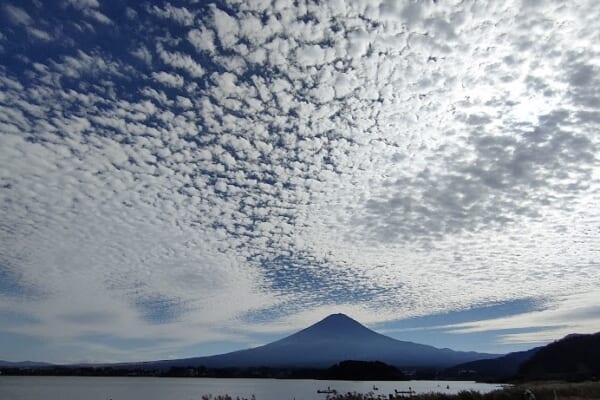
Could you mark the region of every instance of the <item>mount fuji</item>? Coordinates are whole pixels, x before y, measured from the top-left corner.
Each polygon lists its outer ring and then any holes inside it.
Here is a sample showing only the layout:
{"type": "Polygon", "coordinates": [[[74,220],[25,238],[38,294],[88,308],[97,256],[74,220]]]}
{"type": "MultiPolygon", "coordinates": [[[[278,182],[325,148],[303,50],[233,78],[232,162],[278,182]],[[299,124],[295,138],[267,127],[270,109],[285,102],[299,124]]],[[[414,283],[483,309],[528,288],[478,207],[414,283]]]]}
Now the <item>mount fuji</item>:
{"type": "Polygon", "coordinates": [[[497,357],[499,355],[473,352],[454,351],[450,349],[440,349],[432,346],[397,340],[369,329],[353,319],[343,314],[332,314],[311,326],[287,337],[259,347],[212,356],[150,362],[141,364],[145,368],[194,367],[201,366],[212,368],[247,368],[251,367],[296,368],[324,368],[345,360],[378,361],[401,367],[447,367],[466,362],[497,357]]]}

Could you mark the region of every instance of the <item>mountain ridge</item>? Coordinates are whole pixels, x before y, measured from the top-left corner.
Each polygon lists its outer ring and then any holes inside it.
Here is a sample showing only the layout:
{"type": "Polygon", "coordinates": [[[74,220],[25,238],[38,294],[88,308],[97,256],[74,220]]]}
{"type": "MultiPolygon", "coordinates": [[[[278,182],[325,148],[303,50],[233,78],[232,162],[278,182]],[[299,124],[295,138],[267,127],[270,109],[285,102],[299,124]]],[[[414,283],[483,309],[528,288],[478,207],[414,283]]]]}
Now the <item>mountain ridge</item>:
{"type": "Polygon", "coordinates": [[[496,358],[478,360],[460,364],[450,367],[444,372],[444,376],[449,379],[471,379],[489,381],[507,381],[514,377],[523,363],[529,359],[538,351],[544,347],[536,347],[524,351],[512,352],[496,358]]]}
{"type": "Polygon", "coordinates": [[[30,361],[30,360],[21,361],[13,362],[4,360],[0,360],[0,367],[26,368],[32,368],[49,367],[54,366],[54,364],[43,362],[30,361]]]}
{"type": "Polygon", "coordinates": [[[446,369],[443,374],[446,379],[471,379],[500,382],[523,381],[566,380],[579,381],[588,379],[595,380],[600,376],[600,332],[590,334],[583,334],[573,333],[546,345],[532,348],[528,350],[510,353],[497,358],[480,360],[459,364],[446,369]]]}
{"type": "Polygon", "coordinates": [[[553,380],[557,379],[574,380],[598,379],[600,375],[600,332],[590,334],[570,334],[541,348],[531,357],[520,365],[516,378],[520,380],[553,380]]]}
{"type": "Polygon", "coordinates": [[[286,337],[258,347],[209,356],[188,358],[175,360],[165,360],[143,363],[147,367],[156,367],[160,368],[190,366],[203,366],[211,368],[284,367],[309,368],[324,368],[345,360],[380,361],[391,365],[403,367],[448,367],[460,363],[499,356],[494,354],[455,351],[448,349],[440,349],[432,346],[399,340],[377,333],[344,314],[339,313],[330,315],[310,326],[286,337]]]}

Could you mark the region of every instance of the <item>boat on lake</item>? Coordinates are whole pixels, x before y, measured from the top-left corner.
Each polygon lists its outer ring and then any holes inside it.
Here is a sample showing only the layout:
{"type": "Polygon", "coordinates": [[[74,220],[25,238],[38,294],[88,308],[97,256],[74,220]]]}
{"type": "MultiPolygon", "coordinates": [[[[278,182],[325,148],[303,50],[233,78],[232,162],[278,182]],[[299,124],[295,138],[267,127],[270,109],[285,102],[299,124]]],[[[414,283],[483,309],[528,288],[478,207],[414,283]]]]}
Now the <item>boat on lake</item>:
{"type": "Polygon", "coordinates": [[[415,392],[410,386],[406,391],[394,389],[394,393],[397,397],[412,396],[416,394],[416,390],[415,392]]]}
{"type": "Polygon", "coordinates": [[[317,390],[317,393],[320,394],[337,394],[337,390],[333,389],[331,389],[328,385],[327,389],[323,390],[317,390]]]}

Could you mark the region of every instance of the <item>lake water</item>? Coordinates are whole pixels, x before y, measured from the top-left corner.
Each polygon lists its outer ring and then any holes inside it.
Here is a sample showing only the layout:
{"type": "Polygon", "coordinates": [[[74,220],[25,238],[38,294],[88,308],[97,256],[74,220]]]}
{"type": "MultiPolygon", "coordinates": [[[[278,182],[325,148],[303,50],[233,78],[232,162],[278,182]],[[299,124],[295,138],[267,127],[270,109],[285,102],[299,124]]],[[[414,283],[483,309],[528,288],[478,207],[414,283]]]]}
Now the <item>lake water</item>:
{"type": "Polygon", "coordinates": [[[0,376],[0,400],[182,400],[200,400],[203,394],[228,394],[233,397],[239,396],[249,398],[253,395],[259,400],[325,400],[326,394],[317,394],[317,390],[329,387],[341,393],[352,392],[366,393],[373,390],[374,385],[379,389],[373,393],[387,396],[396,390],[408,390],[410,386],[417,393],[432,392],[455,393],[461,390],[474,390],[484,393],[500,388],[500,385],[460,381],[419,381],[373,382],[306,380],[242,379],[184,378],[91,377],[24,377],[0,376]]]}

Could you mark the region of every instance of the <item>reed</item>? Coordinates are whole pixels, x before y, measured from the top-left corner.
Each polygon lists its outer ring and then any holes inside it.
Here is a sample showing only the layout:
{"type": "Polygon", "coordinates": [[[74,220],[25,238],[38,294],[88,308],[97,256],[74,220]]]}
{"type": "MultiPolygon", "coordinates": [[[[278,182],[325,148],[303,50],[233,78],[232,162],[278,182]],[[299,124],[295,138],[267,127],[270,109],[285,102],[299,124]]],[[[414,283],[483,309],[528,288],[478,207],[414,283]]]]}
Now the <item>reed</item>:
{"type": "Polygon", "coordinates": [[[475,391],[462,391],[455,394],[439,393],[432,392],[430,393],[416,394],[411,396],[396,396],[388,397],[371,393],[354,393],[338,394],[333,396],[329,396],[327,400],[403,400],[407,399],[414,400],[567,400],[590,399],[600,399],[600,382],[584,382],[576,383],[554,382],[535,382],[512,386],[486,393],[482,393],[475,391]]]}
{"type": "MultiPolygon", "coordinates": [[[[326,396],[326,400],[442,400],[567,400],[600,399],[600,381],[589,382],[570,383],[560,382],[539,382],[525,383],[508,387],[483,394],[476,391],[462,391],[455,394],[437,393],[433,392],[429,393],[417,394],[410,396],[391,396],[377,395],[372,392],[364,393],[350,392],[326,396]]],[[[200,400],[257,400],[254,395],[248,398],[244,397],[234,397],[227,395],[203,395],[200,400]]],[[[286,396],[291,399],[294,396],[286,396]]]]}

